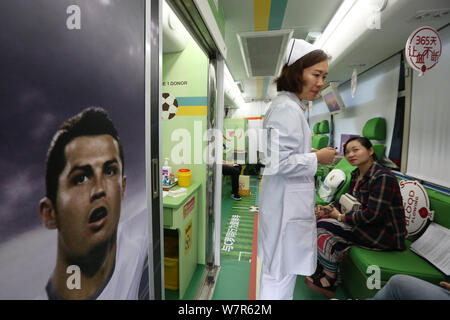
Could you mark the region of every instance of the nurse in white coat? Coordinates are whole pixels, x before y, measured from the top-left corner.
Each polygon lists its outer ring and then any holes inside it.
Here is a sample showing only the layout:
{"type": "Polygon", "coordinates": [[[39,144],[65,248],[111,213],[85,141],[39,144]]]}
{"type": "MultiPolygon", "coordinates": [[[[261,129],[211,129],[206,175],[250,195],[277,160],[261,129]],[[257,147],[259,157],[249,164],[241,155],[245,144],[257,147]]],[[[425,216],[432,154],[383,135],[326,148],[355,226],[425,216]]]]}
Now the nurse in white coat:
{"type": "Polygon", "coordinates": [[[267,146],[264,156],[265,167],[261,186],[258,232],[258,256],[262,261],[259,299],[292,299],[297,275],[312,275],[316,269],[317,251],[316,222],[314,212],[315,199],[314,186],[314,177],[318,163],[330,164],[336,153],[332,147],[312,151],[311,147],[312,141],[311,132],[304,115],[305,107],[300,100],[314,100],[323,86],[328,72],[328,56],[304,40],[292,39],[287,46],[286,63],[279,78],[276,80],[278,95],[274,100],[266,113],[263,126],[267,134],[267,146]]]}

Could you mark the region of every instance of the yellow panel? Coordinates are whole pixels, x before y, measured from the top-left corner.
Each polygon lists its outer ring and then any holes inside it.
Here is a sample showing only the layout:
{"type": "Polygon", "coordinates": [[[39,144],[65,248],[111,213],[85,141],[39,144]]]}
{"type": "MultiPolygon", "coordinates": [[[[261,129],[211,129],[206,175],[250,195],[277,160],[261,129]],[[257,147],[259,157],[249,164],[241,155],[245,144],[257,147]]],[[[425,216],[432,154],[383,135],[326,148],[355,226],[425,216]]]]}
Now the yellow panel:
{"type": "Polygon", "coordinates": [[[263,84],[264,78],[258,78],[256,79],[257,83],[257,98],[260,99],[262,98],[263,84]]]}
{"type": "Polygon", "coordinates": [[[207,114],[207,106],[179,106],[177,111],[176,116],[206,116],[207,114]]]}
{"type": "Polygon", "coordinates": [[[254,0],[254,31],[268,31],[270,12],[271,4],[271,0],[254,0]]]}

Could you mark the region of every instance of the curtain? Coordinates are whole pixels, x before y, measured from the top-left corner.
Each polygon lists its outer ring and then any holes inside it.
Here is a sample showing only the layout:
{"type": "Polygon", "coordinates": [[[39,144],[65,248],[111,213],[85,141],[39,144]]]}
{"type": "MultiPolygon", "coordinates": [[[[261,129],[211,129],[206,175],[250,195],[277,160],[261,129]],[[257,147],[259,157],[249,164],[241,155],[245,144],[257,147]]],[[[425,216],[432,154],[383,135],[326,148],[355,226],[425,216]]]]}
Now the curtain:
{"type": "Polygon", "coordinates": [[[407,174],[423,180],[449,188],[450,188],[450,170],[448,170],[448,164],[450,161],[450,99],[449,95],[450,91],[449,79],[450,71],[450,27],[447,27],[439,32],[442,42],[442,54],[437,65],[432,69],[428,71],[420,78],[415,71],[413,77],[411,115],[407,170],[407,174]]]}

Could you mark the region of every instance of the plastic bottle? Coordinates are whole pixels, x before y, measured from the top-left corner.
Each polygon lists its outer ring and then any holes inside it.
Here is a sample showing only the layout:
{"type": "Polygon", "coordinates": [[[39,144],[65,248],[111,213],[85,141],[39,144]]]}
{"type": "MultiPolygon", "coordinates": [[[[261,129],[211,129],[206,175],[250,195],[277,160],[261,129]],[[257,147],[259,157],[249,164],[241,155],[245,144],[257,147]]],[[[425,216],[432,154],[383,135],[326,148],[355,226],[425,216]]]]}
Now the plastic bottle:
{"type": "Polygon", "coordinates": [[[165,158],[165,162],[163,167],[162,168],[162,172],[163,180],[165,177],[169,178],[171,173],[171,168],[168,163],[168,158],[165,158]]]}

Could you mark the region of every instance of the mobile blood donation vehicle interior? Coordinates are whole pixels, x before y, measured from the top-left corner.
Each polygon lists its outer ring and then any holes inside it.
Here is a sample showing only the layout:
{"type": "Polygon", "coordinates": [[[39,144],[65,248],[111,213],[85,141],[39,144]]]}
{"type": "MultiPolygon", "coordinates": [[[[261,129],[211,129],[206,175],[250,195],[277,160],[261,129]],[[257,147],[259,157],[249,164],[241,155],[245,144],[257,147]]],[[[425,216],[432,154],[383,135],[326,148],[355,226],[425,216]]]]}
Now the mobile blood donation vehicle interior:
{"type": "Polygon", "coordinates": [[[268,270],[295,270],[291,292],[292,300],[370,299],[401,274],[438,286],[449,282],[450,268],[450,98],[450,4],[448,0],[66,0],[3,0],[0,4],[1,127],[0,250],[0,299],[139,299],[162,300],[257,300],[266,298],[262,284],[268,270]],[[325,72],[313,76],[323,78],[314,98],[277,88],[282,71],[293,69],[301,58],[320,48],[327,55],[325,72]],[[288,207],[298,208],[302,202],[313,227],[308,233],[285,236],[294,229],[283,229],[288,207]],[[336,248],[329,224],[361,236],[336,254],[324,252],[336,248]],[[303,242],[312,243],[309,258],[313,269],[292,265],[303,242]],[[302,165],[309,168],[308,186],[289,189],[302,165]],[[268,173],[268,154],[274,155],[273,147],[279,146],[280,172],[268,173]],[[387,234],[393,230],[402,243],[398,247],[381,246],[387,234]],[[297,147],[304,151],[282,169],[284,153],[298,152],[297,147]],[[335,152],[328,162],[319,158],[326,150],[335,152]],[[285,111],[295,105],[291,115],[281,109],[280,101],[287,101],[285,111]],[[377,239],[369,238],[373,231],[384,224],[377,239]],[[273,125],[281,131],[274,145],[273,125]],[[393,221],[383,220],[393,212],[397,214],[393,221]],[[291,130],[291,121],[304,131],[291,130]],[[275,233],[277,246],[268,245],[275,233]]]}

